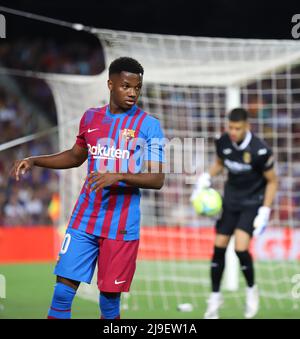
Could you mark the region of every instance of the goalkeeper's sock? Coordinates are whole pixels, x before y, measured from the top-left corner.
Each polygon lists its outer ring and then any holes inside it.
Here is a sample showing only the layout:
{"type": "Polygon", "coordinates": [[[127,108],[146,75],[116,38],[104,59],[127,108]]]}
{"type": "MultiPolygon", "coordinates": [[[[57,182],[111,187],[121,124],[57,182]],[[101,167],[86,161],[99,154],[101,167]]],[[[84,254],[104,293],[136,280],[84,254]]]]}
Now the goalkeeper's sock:
{"type": "Polygon", "coordinates": [[[254,273],[253,260],[249,252],[247,251],[236,251],[236,253],[239,259],[242,271],[245,277],[248,287],[253,287],[254,285],[254,273]]]}
{"type": "Polygon", "coordinates": [[[109,293],[101,292],[100,295],[99,302],[101,314],[101,319],[120,319],[120,301],[121,293],[109,293]]]}
{"type": "Polygon", "coordinates": [[[211,273],[212,291],[215,292],[219,292],[220,288],[221,281],[224,269],[225,263],[225,256],[226,248],[223,248],[215,246],[214,248],[214,252],[213,257],[211,263],[211,273]]]}
{"type": "Polygon", "coordinates": [[[58,281],[55,285],[54,293],[51,305],[49,309],[48,315],[48,319],[70,319],[71,317],[71,309],[72,303],[76,293],[76,290],[71,287],[64,284],[58,281]]]}

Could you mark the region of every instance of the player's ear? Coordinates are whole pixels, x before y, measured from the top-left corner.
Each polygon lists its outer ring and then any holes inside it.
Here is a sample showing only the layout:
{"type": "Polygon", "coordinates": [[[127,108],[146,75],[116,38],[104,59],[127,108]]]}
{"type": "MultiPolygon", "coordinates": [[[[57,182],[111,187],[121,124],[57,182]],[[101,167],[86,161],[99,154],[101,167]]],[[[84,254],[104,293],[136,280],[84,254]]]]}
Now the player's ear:
{"type": "Polygon", "coordinates": [[[108,79],[107,84],[110,91],[112,91],[113,84],[111,79],[108,79]]]}

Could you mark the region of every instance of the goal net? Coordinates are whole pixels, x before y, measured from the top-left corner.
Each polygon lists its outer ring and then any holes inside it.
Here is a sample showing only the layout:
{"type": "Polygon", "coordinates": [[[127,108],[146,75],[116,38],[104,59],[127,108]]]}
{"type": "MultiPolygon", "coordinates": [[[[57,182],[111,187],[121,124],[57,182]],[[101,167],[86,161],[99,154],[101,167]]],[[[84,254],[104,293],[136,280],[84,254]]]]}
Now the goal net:
{"type": "MultiPolygon", "coordinates": [[[[300,175],[300,43],[294,41],[248,40],[157,35],[94,29],[93,31],[100,39],[105,55],[106,68],[113,59],[120,56],[133,56],[145,67],[144,84],[139,106],[159,119],[170,142],[176,138],[183,142],[185,138],[204,138],[204,169],[214,160],[214,138],[224,130],[227,110],[241,105],[250,111],[253,131],[273,148],[280,183],[269,228],[263,235],[253,241],[252,251],[256,261],[257,278],[264,307],[285,307],[286,303],[297,308],[297,300],[293,295],[293,276],[299,272],[300,246],[300,175]]],[[[137,269],[131,292],[123,296],[123,307],[138,310],[173,309],[180,303],[192,303],[195,309],[202,310],[204,301],[210,289],[209,274],[209,260],[213,250],[214,220],[196,216],[189,202],[193,181],[189,173],[174,170],[185,154],[196,160],[196,150],[193,144],[183,146],[182,153],[175,151],[167,152],[172,171],[166,175],[165,185],[161,191],[143,190],[141,208],[142,215],[140,248],[137,269]]],[[[100,75],[87,77],[64,75],[43,75],[52,90],[57,107],[59,127],[59,142],[61,150],[73,145],[78,129],[79,120],[86,108],[102,105],[108,101],[108,91],[106,87],[107,71],[100,75]]],[[[60,191],[62,204],[61,225],[66,226],[86,174],[86,166],[76,169],[62,171],[60,191]]],[[[225,298],[231,298],[238,306],[243,302],[244,282],[236,276],[236,270],[227,272],[224,286],[236,291],[225,293],[225,298]]],[[[89,287],[82,285],[80,293],[86,297],[98,300],[96,282],[89,287]]],[[[221,191],[225,175],[213,179],[213,186],[221,191]]],[[[232,256],[232,268],[236,265],[232,256]]]]}

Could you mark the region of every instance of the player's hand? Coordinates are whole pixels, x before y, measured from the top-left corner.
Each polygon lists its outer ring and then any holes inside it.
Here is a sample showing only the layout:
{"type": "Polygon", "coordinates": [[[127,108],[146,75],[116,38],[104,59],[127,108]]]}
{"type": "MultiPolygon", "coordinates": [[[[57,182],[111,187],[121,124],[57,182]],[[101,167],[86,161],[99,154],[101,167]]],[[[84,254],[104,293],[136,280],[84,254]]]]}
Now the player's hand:
{"type": "Polygon", "coordinates": [[[191,197],[190,198],[191,203],[200,191],[211,186],[211,177],[209,173],[206,172],[201,175],[200,174],[199,178],[198,178],[192,193],[191,197]]]}
{"type": "Polygon", "coordinates": [[[121,180],[121,174],[117,173],[111,173],[107,172],[103,173],[99,172],[91,172],[88,176],[88,181],[87,188],[92,190],[96,192],[101,189],[105,187],[110,186],[121,180]]]}
{"type": "Polygon", "coordinates": [[[254,236],[257,236],[262,234],[267,226],[267,225],[269,221],[271,210],[270,208],[266,206],[263,206],[258,209],[258,213],[254,220],[253,225],[255,229],[253,233],[254,236]]]}
{"type": "Polygon", "coordinates": [[[33,160],[29,158],[24,158],[26,159],[14,161],[15,162],[10,172],[10,175],[18,181],[20,180],[20,175],[24,175],[26,173],[30,170],[31,170],[34,165],[34,164],[33,160]]]}

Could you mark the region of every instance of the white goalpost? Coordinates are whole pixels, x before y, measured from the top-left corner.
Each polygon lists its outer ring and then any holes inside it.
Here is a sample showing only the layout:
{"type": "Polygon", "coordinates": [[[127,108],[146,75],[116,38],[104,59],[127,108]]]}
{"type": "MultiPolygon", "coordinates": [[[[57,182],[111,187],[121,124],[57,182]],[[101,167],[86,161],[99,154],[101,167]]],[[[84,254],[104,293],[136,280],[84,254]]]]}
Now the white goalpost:
{"type": "MultiPolygon", "coordinates": [[[[104,50],[106,70],[99,76],[82,76],[47,74],[36,74],[47,82],[52,90],[57,109],[60,150],[73,146],[78,129],[79,121],[86,108],[106,104],[109,92],[106,88],[107,68],[112,60],[121,56],[130,56],[138,60],[145,69],[144,81],[140,107],[161,120],[167,139],[192,137],[205,138],[205,168],[209,166],[215,155],[214,138],[223,131],[228,110],[241,105],[250,111],[253,132],[265,140],[273,149],[276,162],[276,169],[280,177],[280,185],[274,206],[272,219],[266,233],[254,241],[252,250],[256,259],[257,280],[264,307],[271,308],[274,302],[280,308],[283,301],[289,301],[291,305],[297,304],[291,293],[291,277],[299,271],[300,247],[300,127],[300,43],[296,41],[228,39],[149,34],[93,29],[93,33],[98,36],[104,50]]],[[[123,307],[135,310],[144,309],[155,310],[159,307],[164,310],[170,310],[180,303],[190,303],[200,311],[204,307],[203,298],[207,296],[210,287],[209,274],[209,260],[212,253],[214,234],[213,230],[214,220],[196,216],[189,202],[192,185],[187,183],[186,174],[172,173],[166,175],[166,184],[160,192],[144,190],[142,194],[141,209],[142,214],[140,254],[136,273],[131,292],[123,296],[123,307]]],[[[86,174],[86,166],[62,172],[60,178],[61,212],[60,226],[66,226],[86,174]]],[[[239,281],[239,267],[231,244],[227,254],[227,268],[222,287],[235,293],[226,293],[224,298],[232,298],[237,305],[242,305],[240,297],[244,295],[242,281],[239,281]]],[[[95,279],[91,286],[81,286],[79,294],[93,300],[99,300],[95,279]]],[[[225,176],[220,176],[213,181],[213,186],[221,192],[225,176]]],[[[174,165],[178,159],[177,155],[167,160],[174,165]]]]}
{"type": "MultiPolygon", "coordinates": [[[[234,236],[232,236],[226,251],[225,259],[224,282],[224,287],[229,291],[237,291],[239,286],[239,262],[234,250],[234,236]]],[[[241,107],[241,95],[239,87],[234,85],[226,87],[226,113],[233,109],[237,107],[241,107]]]]}

